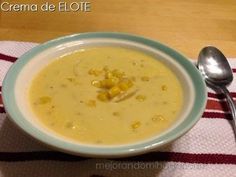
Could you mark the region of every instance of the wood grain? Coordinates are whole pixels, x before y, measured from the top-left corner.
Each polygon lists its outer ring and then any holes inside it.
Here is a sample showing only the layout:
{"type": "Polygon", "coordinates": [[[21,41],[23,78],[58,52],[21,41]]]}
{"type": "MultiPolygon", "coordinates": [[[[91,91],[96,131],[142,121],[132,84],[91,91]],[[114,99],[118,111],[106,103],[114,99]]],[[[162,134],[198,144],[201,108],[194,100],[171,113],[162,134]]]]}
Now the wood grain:
{"type": "MultiPolygon", "coordinates": [[[[53,38],[69,34],[93,31],[116,31],[137,34],[160,41],[172,47],[181,52],[188,57],[192,58],[196,58],[200,49],[206,45],[214,45],[221,49],[227,57],[236,57],[236,1],[234,0],[179,0],[91,0],[91,12],[81,13],[83,12],[44,12],[40,11],[36,12],[0,12],[0,40],[13,40],[22,41],[43,42],[53,38]]],[[[8,0],[11,4],[20,3],[42,4],[43,2],[35,0],[12,0],[8,0]]],[[[51,0],[50,3],[58,4],[57,0],[51,0]]],[[[67,0],[67,2],[80,2],[73,0],[67,0]]]]}

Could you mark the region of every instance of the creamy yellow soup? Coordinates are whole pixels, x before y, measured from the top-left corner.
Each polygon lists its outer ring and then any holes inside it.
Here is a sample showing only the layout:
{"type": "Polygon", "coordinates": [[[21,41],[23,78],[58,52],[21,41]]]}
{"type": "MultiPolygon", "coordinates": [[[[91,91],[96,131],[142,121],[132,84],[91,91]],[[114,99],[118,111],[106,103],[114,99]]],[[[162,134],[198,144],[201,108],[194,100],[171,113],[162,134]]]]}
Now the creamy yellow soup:
{"type": "Polygon", "coordinates": [[[182,106],[183,98],[182,88],[178,79],[172,71],[165,65],[151,56],[137,50],[119,47],[104,47],[85,48],[61,57],[55,60],[49,64],[37,74],[33,80],[29,90],[29,98],[33,113],[48,128],[65,137],[79,142],[93,144],[104,144],[109,145],[130,143],[143,140],[159,134],[171,126],[176,120],[182,106]]]}

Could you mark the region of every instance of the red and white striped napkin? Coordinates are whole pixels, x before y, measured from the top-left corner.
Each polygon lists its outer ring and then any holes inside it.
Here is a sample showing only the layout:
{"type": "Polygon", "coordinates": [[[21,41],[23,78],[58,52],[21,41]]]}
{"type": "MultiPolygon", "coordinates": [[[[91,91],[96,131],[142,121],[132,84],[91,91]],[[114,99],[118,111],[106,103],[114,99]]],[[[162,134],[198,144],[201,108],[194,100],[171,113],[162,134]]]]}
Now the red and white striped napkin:
{"type": "MultiPolygon", "coordinates": [[[[223,95],[215,93],[212,89],[208,89],[208,100],[206,109],[200,121],[186,134],[171,144],[155,152],[130,158],[120,159],[91,159],[73,156],[58,152],[48,148],[26,135],[13,124],[6,116],[3,106],[0,92],[0,176],[5,177],[14,176],[35,177],[33,176],[62,177],[75,176],[84,177],[142,177],[146,176],[151,177],[197,177],[201,176],[208,177],[236,177],[236,144],[230,122],[232,118],[229,112],[223,95]]],[[[14,61],[24,53],[38,44],[34,43],[6,41],[0,43],[0,87],[7,71],[14,61]]],[[[228,87],[233,97],[236,98],[236,80],[228,87]]],[[[236,59],[229,60],[236,77],[236,59]]]]}

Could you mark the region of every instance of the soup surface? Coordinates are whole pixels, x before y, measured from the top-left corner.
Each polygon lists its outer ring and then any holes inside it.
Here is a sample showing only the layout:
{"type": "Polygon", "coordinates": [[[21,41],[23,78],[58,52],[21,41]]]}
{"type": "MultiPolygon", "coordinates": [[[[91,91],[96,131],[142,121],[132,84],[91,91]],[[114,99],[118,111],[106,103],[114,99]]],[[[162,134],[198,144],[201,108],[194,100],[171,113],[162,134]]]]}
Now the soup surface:
{"type": "Polygon", "coordinates": [[[182,88],[177,78],[172,71],[162,63],[149,55],[133,49],[118,47],[104,47],[88,48],[82,49],[61,57],[53,61],[44,68],[34,77],[29,90],[29,98],[33,113],[48,128],[65,137],[82,143],[111,145],[116,144],[122,144],[139,141],[159,134],[172,125],[176,120],[177,115],[182,107],[183,97],[182,88]]]}

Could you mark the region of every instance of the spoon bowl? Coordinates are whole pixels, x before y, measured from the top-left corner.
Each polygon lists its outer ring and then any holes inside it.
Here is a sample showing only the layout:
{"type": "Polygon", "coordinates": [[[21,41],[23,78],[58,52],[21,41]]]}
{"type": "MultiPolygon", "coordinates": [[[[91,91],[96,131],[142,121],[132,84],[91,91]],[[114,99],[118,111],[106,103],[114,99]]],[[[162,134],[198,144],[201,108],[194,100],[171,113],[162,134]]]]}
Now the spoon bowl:
{"type": "Polygon", "coordinates": [[[198,59],[198,67],[200,71],[204,77],[207,82],[208,83],[216,85],[227,85],[231,83],[233,79],[233,74],[230,66],[226,58],[220,50],[215,47],[211,46],[209,46],[204,48],[203,48],[200,53],[198,59]]]}
{"type": "Polygon", "coordinates": [[[226,58],[220,50],[215,47],[211,46],[207,46],[209,47],[206,47],[201,50],[199,55],[197,64],[198,68],[204,77],[207,84],[214,89],[219,90],[223,93],[225,94],[228,105],[231,111],[233,120],[232,123],[232,127],[234,131],[235,137],[236,139],[236,107],[234,101],[231,96],[226,86],[230,84],[231,83],[233,79],[233,75],[232,70],[226,58]]]}

